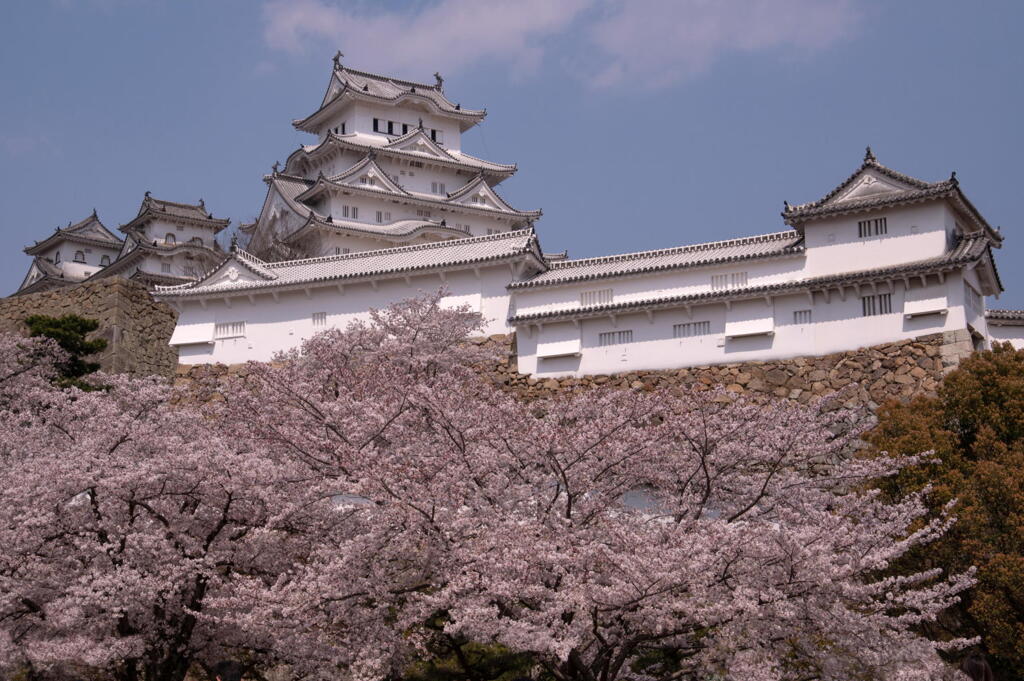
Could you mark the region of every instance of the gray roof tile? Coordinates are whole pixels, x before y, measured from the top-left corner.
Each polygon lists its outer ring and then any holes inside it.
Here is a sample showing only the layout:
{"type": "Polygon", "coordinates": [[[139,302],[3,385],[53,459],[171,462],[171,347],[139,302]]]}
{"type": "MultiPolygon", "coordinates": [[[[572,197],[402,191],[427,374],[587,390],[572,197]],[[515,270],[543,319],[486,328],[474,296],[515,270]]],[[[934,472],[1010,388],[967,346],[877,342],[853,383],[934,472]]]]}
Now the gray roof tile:
{"type": "Polygon", "coordinates": [[[742,260],[768,258],[800,254],[804,252],[803,237],[793,229],[787,231],[737,239],[670,248],[666,249],[575,260],[560,260],[549,263],[549,269],[528,280],[512,283],[509,288],[524,288],[555,285],[588,280],[724,263],[742,260]]]}

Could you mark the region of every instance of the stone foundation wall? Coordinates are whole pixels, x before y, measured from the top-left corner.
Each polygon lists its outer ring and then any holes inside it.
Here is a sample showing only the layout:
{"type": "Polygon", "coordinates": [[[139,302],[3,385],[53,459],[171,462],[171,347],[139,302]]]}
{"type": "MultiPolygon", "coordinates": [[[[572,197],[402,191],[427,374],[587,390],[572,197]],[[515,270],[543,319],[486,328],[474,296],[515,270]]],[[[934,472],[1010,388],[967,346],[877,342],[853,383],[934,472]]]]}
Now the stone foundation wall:
{"type": "Polygon", "coordinates": [[[89,338],[104,338],[108,344],[97,360],[105,372],[173,376],[177,362],[177,353],[168,343],[176,323],[177,313],[170,307],[153,299],[144,285],[116,277],[111,277],[62,289],[0,299],[0,330],[22,334],[28,333],[23,321],[29,315],[38,314],[57,317],[72,314],[98,321],[100,326],[89,338]]]}
{"type": "MultiPolygon", "coordinates": [[[[559,393],[585,391],[601,385],[649,391],[660,388],[720,385],[737,394],[770,395],[803,402],[848,388],[847,406],[874,409],[887,400],[934,394],[942,377],[974,350],[969,333],[964,330],[922,336],[914,339],[818,357],[803,357],[784,360],[725,364],[666,371],[640,371],[611,375],[542,379],[527,376],[517,371],[513,337],[505,336],[471,339],[472,343],[492,348],[500,355],[496,365],[482,369],[483,374],[499,386],[526,400],[541,399],[559,393]]],[[[183,365],[178,368],[177,382],[183,386],[202,380],[244,372],[244,365],[183,365]]]]}

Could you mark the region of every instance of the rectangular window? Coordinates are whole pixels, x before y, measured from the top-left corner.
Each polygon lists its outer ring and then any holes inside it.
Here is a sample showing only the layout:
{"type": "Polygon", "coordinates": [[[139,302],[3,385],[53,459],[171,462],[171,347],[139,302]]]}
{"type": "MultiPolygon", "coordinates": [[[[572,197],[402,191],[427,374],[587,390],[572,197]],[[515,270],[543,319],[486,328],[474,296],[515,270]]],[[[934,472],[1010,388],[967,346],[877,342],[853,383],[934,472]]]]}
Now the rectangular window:
{"type": "Polygon", "coordinates": [[[408,133],[409,128],[408,124],[403,123],[402,126],[402,135],[404,135],[408,133]]]}
{"type": "Polygon", "coordinates": [[[379,223],[383,223],[383,211],[376,211],[376,222],[379,223]]]}
{"type": "Polygon", "coordinates": [[[245,336],[245,321],[236,321],[234,322],[221,322],[215,324],[215,339],[225,339],[245,336]]]}
{"type": "Polygon", "coordinates": [[[697,322],[691,322],[676,324],[673,325],[673,338],[684,338],[711,334],[709,321],[701,321],[697,322]]]}
{"type": "Polygon", "coordinates": [[[392,135],[394,134],[394,125],[395,125],[393,121],[388,121],[387,128],[387,134],[392,135]]]}
{"type": "Polygon", "coordinates": [[[580,294],[580,303],[583,307],[596,305],[609,304],[613,302],[613,288],[583,291],[580,294]]]}
{"type": "Polygon", "coordinates": [[[446,187],[444,183],[436,182],[431,182],[431,193],[443,195],[446,194],[446,187]]]}
{"type": "Polygon", "coordinates": [[[373,131],[376,132],[381,132],[380,125],[380,120],[374,117],[373,122],[373,131]]]}
{"type": "Polygon", "coordinates": [[[168,263],[162,263],[161,266],[161,271],[164,273],[170,273],[171,271],[171,265],[168,263]]]}
{"type": "Polygon", "coordinates": [[[352,207],[351,208],[351,215],[352,219],[358,219],[359,210],[358,207],[354,206],[352,207]]]}
{"type": "Polygon", "coordinates": [[[351,253],[351,249],[349,248],[342,248],[342,254],[347,254],[351,253]]]}
{"type": "Polygon", "coordinates": [[[418,168],[422,168],[424,167],[424,163],[419,161],[410,161],[409,164],[410,167],[418,168]]]}
{"type": "Polygon", "coordinates": [[[862,297],[862,316],[874,316],[892,313],[891,294],[887,293],[862,297]]]}
{"type": "Polygon", "coordinates": [[[429,210],[424,210],[418,209],[415,214],[419,217],[424,217],[428,218],[431,217],[431,211],[429,210]]]}
{"type": "Polygon", "coordinates": [[[808,309],[806,310],[796,310],[793,314],[793,324],[807,324],[812,322],[812,310],[808,309]]]}
{"type": "Polygon", "coordinates": [[[196,276],[196,271],[194,267],[189,265],[184,266],[184,274],[187,276],[196,276]]]}
{"type": "Polygon", "coordinates": [[[347,123],[343,122],[340,127],[340,133],[344,135],[345,133],[346,135],[346,124],[347,123]]]}
{"type": "Polygon", "coordinates": [[[881,218],[859,221],[858,224],[858,234],[859,238],[865,238],[873,236],[878,236],[887,234],[887,218],[881,218]]]}
{"type": "Polygon", "coordinates": [[[348,216],[349,218],[349,206],[343,204],[342,209],[342,216],[347,218],[348,216]]]}
{"type": "Polygon", "coordinates": [[[599,345],[603,347],[622,344],[631,343],[633,339],[633,334],[632,330],[622,330],[618,331],[604,332],[599,333],[599,345]]]}
{"type": "Polygon", "coordinates": [[[312,314],[312,323],[315,328],[321,328],[326,326],[326,312],[316,312],[312,314]]]}
{"type": "Polygon", "coordinates": [[[964,281],[965,293],[965,301],[967,309],[975,315],[981,315],[984,311],[984,304],[982,296],[968,283],[964,281]]]}
{"type": "Polygon", "coordinates": [[[748,272],[734,272],[734,273],[711,275],[711,286],[712,290],[724,290],[736,288],[741,288],[747,285],[748,281],[748,272]]]}

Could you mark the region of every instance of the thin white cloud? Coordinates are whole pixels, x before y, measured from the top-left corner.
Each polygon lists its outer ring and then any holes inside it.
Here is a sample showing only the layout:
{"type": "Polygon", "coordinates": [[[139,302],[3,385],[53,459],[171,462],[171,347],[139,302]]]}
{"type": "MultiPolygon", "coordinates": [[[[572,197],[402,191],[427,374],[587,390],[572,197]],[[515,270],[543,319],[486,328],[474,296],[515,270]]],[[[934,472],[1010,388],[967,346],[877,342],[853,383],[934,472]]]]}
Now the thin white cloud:
{"type": "Polygon", "coordinates": [[[461,70],[485,60],[508,63],[517,73],[529,72],[541,63],[544,50],[543,39],[566,29],[590,0],[444,0],[406,13],[370,11],[320,0],[272,0],[264,5],[265,39],[271,48],[297,53],[327,45],[341,49],[347,57],[370,69],[400,73],[437,69],[446,72],[461,70]]]}
{"type": "Polygon", "coordinates": [[[607,60],[591,81],[597,86],[633,85],[648,88],[667,86],[706,71],[722,56],[739,53],[749,54],[776,49],[812,52],[825,48],[852,35],[861,21],[851,0],[617,0],[606,5],[605,13],[588,27],[589,38],[607,60]]]}
{"type": "Polygon", "coordinates": [[[464,70],[484,62],[508,64],[515,75],[523,75],[537,69],[556,40],[565,60],[594,87],[630,86],[651,89],[669,86],[710,69],[718,59],[731,54],[751,54],[773,50],[813,53],[854,35],[861,20],[853,0],[487,0],[439,0],[419,5],[404,12],[382,10],[354,0],[269,0],[264,4],[265,40],[272,49],[293,53],[342,49],[348,61],[373,70],[415,75],[427,69],[449,72],[464,70]]]}
{"type": "Polygon", "coordinates": [[[0,135],[0,155],[12,158],[18,158],[35,155],[58,156],[58,148],[48,136],[38,133],[25,133],[23,134],[16,134],[0,135]]]}

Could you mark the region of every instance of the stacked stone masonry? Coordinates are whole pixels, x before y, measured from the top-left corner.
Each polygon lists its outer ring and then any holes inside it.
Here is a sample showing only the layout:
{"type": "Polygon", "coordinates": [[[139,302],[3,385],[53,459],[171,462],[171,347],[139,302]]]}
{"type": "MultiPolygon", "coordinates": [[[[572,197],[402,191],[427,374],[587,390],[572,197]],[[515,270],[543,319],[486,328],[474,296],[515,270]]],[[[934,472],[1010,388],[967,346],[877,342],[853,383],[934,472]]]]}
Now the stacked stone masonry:
{"type": "Polygon", "coordinates": [[[108,345],[98,358],[102,370],[114,373],[173,376],[177,362],[177,353],[168,343],[176,323],[177,313],[169,306],[154,300],[144,285],[115,276],[62,289],[0,299],[0,331],[27,334],[24,318],[36,314],[58,317],[71,314],[99,321],[99,327],[89,338],[104,338],[108,345]]]}
{"type": "MultiPolygon", "coordinates": [[[[537,379],[517,372],[513,338],[499,335],[470,341],[494,349],[499,358],[495,365],[482,369],[483,373],[497,385],[525,400],[533,400],[567,392],[581,392],[600,386],[644,390],[701,385],[720,386],[736,394],[771,395],[806,403],[813,398],[845,390],[846,405],[853,408],[866,407],[872,411],[887,400],[934,394],[943,376],[973,351],[969,333],[957,331],[929,335],[893,343],[819,357],[802,357],[779,361],[727,364],[666,371],[636,372],[575,378],[537,379]]],[[[181,387],[230,375],[245,375],[244,365],[183,365],[178,367],[177,382],[181,387]]]]}

